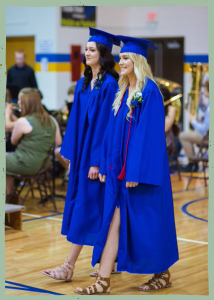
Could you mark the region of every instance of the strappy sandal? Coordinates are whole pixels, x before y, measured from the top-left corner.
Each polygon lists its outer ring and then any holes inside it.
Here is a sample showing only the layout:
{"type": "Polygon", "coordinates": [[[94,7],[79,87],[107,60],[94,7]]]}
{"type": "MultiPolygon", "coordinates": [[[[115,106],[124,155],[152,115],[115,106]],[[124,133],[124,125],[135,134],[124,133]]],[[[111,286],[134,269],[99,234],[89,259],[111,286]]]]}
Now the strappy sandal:
{"type": "Polygon", "coordinates": [[[62,280],[70,282],[73,275],[73,271],[75,266],[70,264],[68,261],[68,257],[67,256],[63,265],[54,269],[49,269],[41,271],[42,274],[53,279],[60,280],[62,280]]]}
{"type": "MultiPolygon", "coordinates": [[[[117,270],[117,265],[115,262],[113,269],[111,273],[111,275],[118,274],[122,273],[121,272],[117,272],[116,268],[117,270]]],[[[99,270],[96,270],[91,273],[90,274],[91,277],[97,277],[99,274],[99,270]]]]}
{"type": "Polygon", "coordinates": [[[148,282],[142,285],[138,288],[138,290],[146,292],[155,291],[170,287],[171,287],[172,283],[170,281],[170,274],[168,269],[167,271],[166,271],[162,273],[155,274],[148,282]]]}
{"type": "Polygon", "coordinates": [[[98,276],[95,282],[91,285],[85,288],[81,288],[77,287],[75,293],[77,293],[83,295],[106,295],[110,294],[110,278],[104,278],[100,276],[98,276]]]}

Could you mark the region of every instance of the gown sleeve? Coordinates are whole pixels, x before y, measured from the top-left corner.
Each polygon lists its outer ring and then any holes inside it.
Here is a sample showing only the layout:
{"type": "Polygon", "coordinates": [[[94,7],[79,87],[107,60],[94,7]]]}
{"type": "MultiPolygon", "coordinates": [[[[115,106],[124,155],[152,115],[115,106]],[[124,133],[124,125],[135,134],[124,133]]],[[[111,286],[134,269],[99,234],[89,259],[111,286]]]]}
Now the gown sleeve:
{"type": "Polygon", "coordinates": [[[110,136],[109,138],[110,133],[110,129],[112,122],[111,122],[113,114],[113,111],[110,116],[107,128],[105,132],[105,133],[102,144],[101,151],[100,165],[99,172],[102,175],[106,175],[107,173],[107,168],[106,170],[107,162],[107,154],[109,142],[110,136]]]}
{"type": "Polygon", "coordinates": [[[151,91],[146,92],[148,93],[143,98],[143,103],[142,103],[137,126],[133,129],[133,136],[130,140],[127,159],[126,170],[126,181],[159,186],[163,186],[164,163],[166,143],[165,138],[165,117],[163,100],[159,90],[151,91]]]}
{"type": "Polygon", "coordinates": [[[105,133],[109,119],[112,108],[112,106],[118,87],[117,83],[116,82],[112,82],[107,85],[105,89],[102,97],[103,97],[102,107],[101,107],[99,115],[97,122],[92,145],[90,162],[90,166],[94,166],[98,167],[100,166],[101,156],[101,152],[102,144],[105,133]]]}
{"type": "Polygon", "coordinates": [[[61,147],[60,153],[62,156],[70,161],[71,161],[71,158],[74,157],[72,151],[74,151],[73,142],[75,140],[77,140],[78,131],[77,124],[76,126],[78,119],[78,98],[79,90],[82,88],[78,81],[77,83],[74,94],[74,100],[71,112],[70,113],[68,122],[66,130],[61,147]]]}

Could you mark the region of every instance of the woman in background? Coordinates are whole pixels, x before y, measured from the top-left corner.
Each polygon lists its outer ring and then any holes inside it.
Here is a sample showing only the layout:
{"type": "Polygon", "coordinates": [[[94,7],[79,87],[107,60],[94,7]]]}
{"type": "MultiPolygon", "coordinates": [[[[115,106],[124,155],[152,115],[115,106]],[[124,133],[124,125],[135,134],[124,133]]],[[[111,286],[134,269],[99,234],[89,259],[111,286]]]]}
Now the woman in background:
{"type": "MultiPolygon", "coordinates": [[[[37,90],[32,88],[24,88],[19,92],[18,101],[19,106],[21,109],[21,116],[18,120],[14,122],[11,139],[12,144],[17,146],[15,152],[6,156],[6,192],[8,196],[12,193],[14,186],[14,176],[19,174],[24,175],[32,175],[37,174],[49,153],[50,149],[54,144],[59,145],[61,144],[62,140],[58,124],[56,120],[52,117],[50,117],[41,104],[41,99],[37,90]]],[[[48,167],[47,163],[46,167],[48,167]]]]}

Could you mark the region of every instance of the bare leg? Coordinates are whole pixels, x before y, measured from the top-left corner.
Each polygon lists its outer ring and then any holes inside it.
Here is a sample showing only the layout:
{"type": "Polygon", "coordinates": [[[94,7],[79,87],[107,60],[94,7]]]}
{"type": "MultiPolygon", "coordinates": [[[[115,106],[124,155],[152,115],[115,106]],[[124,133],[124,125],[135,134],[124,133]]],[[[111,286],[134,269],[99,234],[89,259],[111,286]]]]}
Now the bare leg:
{"type": "Polygon", "coordinates": [[[186,132],[182,132],[179,134],[179,138],[183,148],[188,158],[193,157],[194,155],[194,149],[193,144],[198,143],[200,143],[202,141],[203,137],[199,132],[195,131],[190,131],[186,132]]]}
{"type": "Polygon", "coordinates": [[[100,276],[107,278],[111,276],[110,275],[112,271],[115,260],[117,256],[119,240],[120,219],[120,209],[116,207],[115,211],[110,227],[108,235],[106,244],[102,254],[100,263],[99,272],[100,276]]]}
{"type": "Polygon", "coordinates": [[[7,196],[11,194],[13,190],[14,186],[14,177],[10,176],[6,176],[6,194],[7,196]]]}
{"type": "Polygon", "coordinates": [[[60,153],[59,153],[61,148],[57,148],[55,151],[55,156],[61,165],[67,170],[69,165],[69,161],[62,157],[60,153]]]}
{"type": "Polygon", "coordinates": [[[68,260],[70,264],[75,265],[75,263],[82,249],[83,245],[72,244],[71,250],[68,257],[68,260]]]}

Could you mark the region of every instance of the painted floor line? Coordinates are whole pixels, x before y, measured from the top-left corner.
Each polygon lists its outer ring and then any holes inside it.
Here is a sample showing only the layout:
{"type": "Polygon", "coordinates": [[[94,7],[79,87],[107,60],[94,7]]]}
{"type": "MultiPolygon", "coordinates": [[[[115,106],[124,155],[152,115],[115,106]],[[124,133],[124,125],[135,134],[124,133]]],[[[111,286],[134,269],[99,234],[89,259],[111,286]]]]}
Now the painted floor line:
{"type": "Polygon", "coordinates": [[[208,242],[199,241],[187,239],[181,238],[177,238],[177,240],[182,241],[188,242],[201,244],[206,245],[208,245],[208,242]]]}
{"type": "Polygon", "coordinates": [[[187,211],[187,207],[193,203],[205,200],[208,200],[208,197],[204,197],[204,198],[197,199],[189,202],[184,205],[183,205],[181,209],[183,213],[184,213],[190,217],[197,220],[208,223],[208,220],[198,217],[192,214],[187,211]]]}
{"type": "Polygon", "coordinates": [[[48,221],[49,220],[59,221],[62,222],[62,219],[50,217],[47,217],[48,221]]]}
{"type": "Polygon", "coordinates": [[[62,215],[62,213],[55,213],[55,214],[48,216],[37,217],[33,219],[24,220],[21,222],[25,223],[23,222],[37,221],[43,219],[48,219],[46,218],[57,216],[62,215]]]}
{"type": "Polygon", "coordinates": [[[42,293],[46,294],[57,295],[64,295],[62,294],[47,290],[34,287],[26,285],[13,282],[9,281],[5,281],[5,288],[7,289],[22,290],[28,292],[42,293]]]}
{"type": "Polygon", "coordinates": [[[41,293],[43,294],[58,295],[62,295],[64,294],[60,294],[47,291],[43,291],[31,289],[19,288],[20,287],[5,286],[5,290],[6,289],[16,290],[29,292],[41,294],[41,293]]]}
{"type": "Polygon", "coordinates": [[[30,214],[26,213],[22,213],[23,216],[27,216],[32,217],[39,218],[43,217],[40,215],[30,214]]]}

